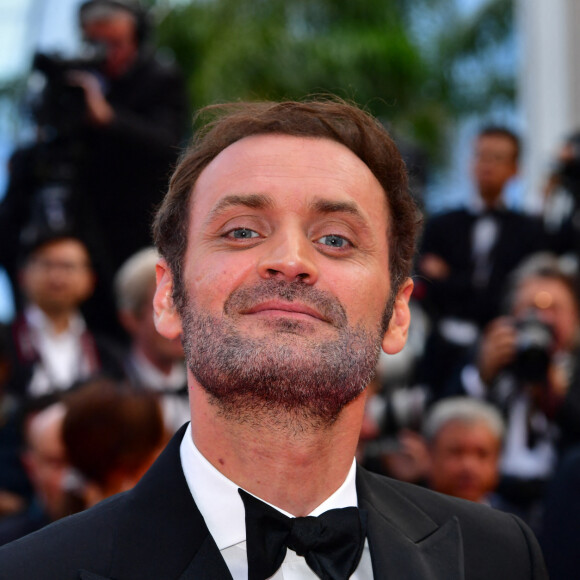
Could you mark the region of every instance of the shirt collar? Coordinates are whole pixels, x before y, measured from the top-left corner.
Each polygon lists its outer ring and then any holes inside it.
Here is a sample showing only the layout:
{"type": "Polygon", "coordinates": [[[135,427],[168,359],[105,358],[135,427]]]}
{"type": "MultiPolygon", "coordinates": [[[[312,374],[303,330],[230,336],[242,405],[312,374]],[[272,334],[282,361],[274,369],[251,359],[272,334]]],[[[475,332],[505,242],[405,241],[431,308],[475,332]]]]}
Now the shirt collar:
{"type": "MultiPolygon", "coordinates": [[[[244,506],[238,491],[239,486],[219,472],[199,451],[193,442],[191,430],[191,425],[189,425],[182,441],[180,449],[181,463],[187,483],[194,500],[204,519],[209,531],[220,550],[245,541],[245,517],[244,506]]],[[[309,514],[316,516],[330,509],[358,506],[355,480],[356,472],[356,463],[354,459],[346,478],[340,488],[309,514]]],[[[291,515],[279,508],[272,506],[289,517],[291,515]]]]}
{"type": "Polygon", "coordinates": [[[505,210],[505,204],[501,196],[497,199],[495,204],[491,207],[487,206],[478,194],[477,196],[470,197],[470,199],[467,205],[467,211],[473,215],[477,216],[482,215],[489,211],[498,211],[500,212],[505,210]]]}

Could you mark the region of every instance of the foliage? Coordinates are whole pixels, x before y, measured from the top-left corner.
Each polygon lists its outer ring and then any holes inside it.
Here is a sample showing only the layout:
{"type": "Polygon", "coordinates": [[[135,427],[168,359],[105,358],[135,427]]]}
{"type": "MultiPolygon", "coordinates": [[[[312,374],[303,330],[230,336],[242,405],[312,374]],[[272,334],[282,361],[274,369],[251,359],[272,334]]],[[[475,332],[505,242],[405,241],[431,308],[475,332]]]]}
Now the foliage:
{"type": "Polygon", "coordinates": [[[442,36],[438,44],[439,66],[450,73],[450,86],[454,89],[450,96],[450,104],[457,113],[483,113],[489,110],[491,104],[498,102],[512,102],[515,97],[514,63],[502,57],[497,48],[508,42],[513,42],[513,0],[496,0],[485,3],[469,20],[458,21],[454,27],[454,34],[442,36]]]}
{"type": "Polygon", "coordinates": [[[511,28],[511,0],[489,0],[472,20],[460,17],[453,0],[195,0],[168,4],[169,0],[157,0],[154,7],[159,17],[157,36],[159,44],[170,48],[186,74],[194,107],[229,100],[301,98],[311,93],[331,92],[356,101],[384,120],[396,133],[427,148],[433,157],[441,150],[449,125],[456,115],[479,110],[496,97],[509,97],[513,92],[513,78],[499,76],[492,70],[479,68],[477,58],[509,35],[511,28]],[[465,83],[465,71],[475,82],[465,83]]]}

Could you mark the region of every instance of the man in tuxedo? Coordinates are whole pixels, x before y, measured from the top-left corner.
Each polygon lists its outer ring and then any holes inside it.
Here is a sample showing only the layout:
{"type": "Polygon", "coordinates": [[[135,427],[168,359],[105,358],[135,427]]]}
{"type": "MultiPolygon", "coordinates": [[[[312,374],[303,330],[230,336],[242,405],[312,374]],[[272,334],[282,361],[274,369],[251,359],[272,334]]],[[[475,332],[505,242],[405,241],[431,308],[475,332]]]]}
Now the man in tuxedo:
{"type": "Polygon", "coordinates": [[[185,348],[192,416],[135,489],[0,550],[0,579],[158,579],[405,578],[546,578],[541,554],[532,533],[517,518],[357,469],[354,456],[364,410],[365,388],[375,371],[379,349],[396,354],[404,345],[409,324],[410,270],[418,221],[416,207],[408,194],[405,167],[393,141],[373,117],[343,102],[314,100],[307,102],[237,104],[224,108],[181,160],[155,223],[155,239],[160,252],[154,305],[157,328],[166,338],[181,336],[185,348]]]}
{"type": "Polygon", "coordinates": [[[481,129],[474,143],[472,170],[475,194],[467,206],[434,216],[427,220],[419,249],[417,264],[418,279],[414,296],[419,299],[431,318],[431,331],[428,337],[423,358],[418,365],[416,381],[430,387],[435,397],[440,397],[455,368],[477,341],[486,325],[500,313],[503,288],[509,275],[526,256],[546,248],[547,243],[540,219],[506,207],[505,192],[508,183],[517,174],[520,146],[518,137],[506,128],[492,126],[481,129]]]}

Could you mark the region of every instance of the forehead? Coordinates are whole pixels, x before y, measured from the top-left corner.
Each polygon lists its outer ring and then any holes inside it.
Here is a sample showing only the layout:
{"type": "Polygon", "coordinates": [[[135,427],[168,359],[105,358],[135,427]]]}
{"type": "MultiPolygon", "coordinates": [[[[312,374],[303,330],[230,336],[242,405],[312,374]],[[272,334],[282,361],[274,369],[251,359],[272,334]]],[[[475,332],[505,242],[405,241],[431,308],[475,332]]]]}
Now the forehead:
{"type": "Polygon", "coordinates": [[[564,281],[556,278],[538,276],[529,278],[521,283],[516,294],[516,309],[524,307],[536,306],[541,308],[549,306],[555,303],[575,306],[575,299],[571,291],[564,281]],[[545,298],[550,298],[552,303],[546,304],[545,298]]]}
{"type": "Polygon", "coordinates": [[[42,245],[33,252],[31,256],[32,259],[42,257],[79,257],[80,259],[84,259],[88,258],[88,251],[82,242],[75,239],[64,238],[64,239],[55,240],[42,245]]]}
{"type": "Polygon", "coordinates": [[[130,13],[123,11],[119,11],[110,14],[106,14],[99,18],[96,17],[89,20],[83,24],[84,33],[90,36],[97,35],[118,36],[123,37],[132,35],[136,27],[135,19],[130,13]]]}
{"type": "Polygon", "coordinates": [[[436,437],[437,443],[442,443],[454,442],[459,439],[459,440],[467,442],[468,439],[486,440],[490,443],[497,441],[497,437],[484,419],[467,420],[457,419],[452,419],[442,426],[436,437]]]}
{"type": "Polygon", "coordinates": [[[387,216],[387,202],[386,193],[367,165],[344,145],[325,138],[299,137],[283,135],[259,135],[245,138],[232,144],[221,152],[201,173],[193,189],[193,216],[200,216],[210,211],[223,196],[233,194],[269,194],[275,203],[292,205],[296,208],[302,203],[307,204],[310,196],[337,201],[354,202],[362,211],[387,216]]]}
{"type": "Polygon", "coordinates": [[[475,144],[476,151],[490,151],[507,152],[515,154],[516,150],[516,146],[513,140],[506,135],[494,134],[484,135],[478,137],[475,144]]]}

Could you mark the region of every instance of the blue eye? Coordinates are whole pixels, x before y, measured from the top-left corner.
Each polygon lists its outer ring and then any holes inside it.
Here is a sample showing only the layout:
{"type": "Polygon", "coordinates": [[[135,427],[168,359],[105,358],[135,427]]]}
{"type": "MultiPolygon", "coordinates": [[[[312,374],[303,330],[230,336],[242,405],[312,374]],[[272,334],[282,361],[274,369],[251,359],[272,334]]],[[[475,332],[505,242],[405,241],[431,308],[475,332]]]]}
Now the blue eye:
{"type": "Polygon", "coordinates": [[[258,233],[250,229],[246,228],[237,228],[228,233],[228,237],[229,236],[236,239],[247,239],[259,237],[258,233]]]}
{"type": "Polygon", "coordinates": [[[349,244],[348,240],[340,236],[336,235],[328,235],[321,237],[318,241],[323,244],[335,248],[343,248],[349,244]]]}

